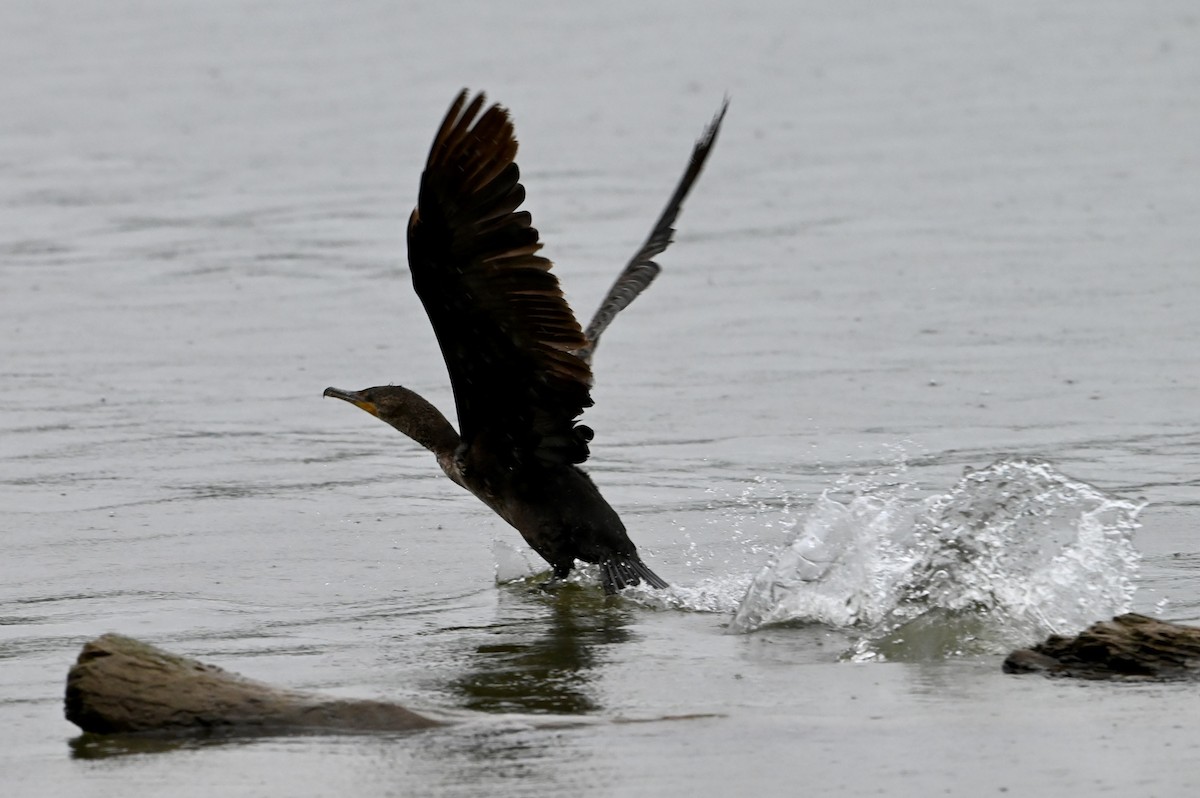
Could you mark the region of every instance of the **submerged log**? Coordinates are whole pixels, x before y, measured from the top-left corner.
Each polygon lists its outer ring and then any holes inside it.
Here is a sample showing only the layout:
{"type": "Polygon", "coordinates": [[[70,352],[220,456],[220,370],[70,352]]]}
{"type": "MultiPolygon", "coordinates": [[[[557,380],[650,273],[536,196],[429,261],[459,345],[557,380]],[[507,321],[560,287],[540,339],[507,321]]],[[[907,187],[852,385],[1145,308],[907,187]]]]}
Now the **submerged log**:
{"type": "Polygon", "coordinates": [[[273,687],[120,635],[107,634],[86,643],[67,678],[65,717],[88,733],[276,733],[315,731],[407,731],[443,725],[440,721],[425,717],[393,703],[365,700],[342,700],[273,687]]]}
{"type": "Polygon", "coordinates": [[[1046,641],[1031,648],[1014,651],[1005,660],[1003,668],[1006,673],[1042,672],[1048,675],[1099,680],[1168,680],[1200,678],[1200,628],[1185,626],[1131,613],[1093,624],[1075,637],[1050,636],[1046,641]]]}

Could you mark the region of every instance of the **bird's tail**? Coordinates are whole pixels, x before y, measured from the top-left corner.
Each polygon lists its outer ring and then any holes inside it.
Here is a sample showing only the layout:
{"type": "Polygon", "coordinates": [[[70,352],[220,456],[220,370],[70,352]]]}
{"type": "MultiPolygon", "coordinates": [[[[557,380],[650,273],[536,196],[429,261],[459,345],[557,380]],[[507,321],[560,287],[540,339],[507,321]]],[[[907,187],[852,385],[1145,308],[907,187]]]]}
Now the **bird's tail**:
{"type": "Polygon", "coordinates": [[[668,584],[635,556],[626,558],[615,558],[604,561],[600,566],[601,570],[603,588],[605,593],[611,595],[628,586],[637,585],[644,581],[648,585],[657,589],[668,588],[668,584]]]}

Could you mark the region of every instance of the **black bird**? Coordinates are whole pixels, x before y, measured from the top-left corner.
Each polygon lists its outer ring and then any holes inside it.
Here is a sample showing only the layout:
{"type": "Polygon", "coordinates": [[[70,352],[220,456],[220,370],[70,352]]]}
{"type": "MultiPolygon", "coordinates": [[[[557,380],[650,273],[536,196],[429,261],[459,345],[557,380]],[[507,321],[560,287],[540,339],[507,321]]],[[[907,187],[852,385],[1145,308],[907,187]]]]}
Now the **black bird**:
{"type": "Polygon", "coordinates": [[[620,274],[584,333],[563,296],[549,260],[536,254],[542,245],[529,213],[518,209],[526,196],[515,160],[517,143],[507,110],[497,104],[486,108],[483,93],[469,100],[465,89],[454,101],[436,135],[421,179],[418,203],[408,224],[408,257],[414,287],[429,316],[447,366],[458,415],[459,431],[428,401],[402,386],[380,386],[354,392],[330,387],[323,394],[348,401],[383,420],[433,452],[446,476],[478,497],[521,533],[530,546],[552,566],[555,580],[568,576],[576,560],[599,564],[606,594],[643,581],[658,589],[668,585],[642,562],[620,519],[579,465],[588,458],[592,430],[576,422],[583,409],[592,405],[590,362],[600,336],[614,317],[651,283],[661,268],[651,259],[668,248],[679,209],[711,150],[729,102],[725,103],[694,148],[687,170],[644,245],[620,274]]]}

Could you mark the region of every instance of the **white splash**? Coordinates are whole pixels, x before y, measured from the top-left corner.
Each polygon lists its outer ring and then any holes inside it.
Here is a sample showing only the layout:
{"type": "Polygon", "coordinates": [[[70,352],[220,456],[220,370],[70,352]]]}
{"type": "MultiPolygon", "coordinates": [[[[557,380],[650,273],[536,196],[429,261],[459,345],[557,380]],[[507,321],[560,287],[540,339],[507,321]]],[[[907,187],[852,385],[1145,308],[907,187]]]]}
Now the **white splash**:
{"type": "Polygon", "coordinates": [[[808,621],[861,630],[866,634],[856,649],[857,658],[873,658],[913,642],[935,627],[941,635],[954,628],[965,638],[936,643],[943,650],[969,649],[973,640],[986,639],[1000,644],[1036,633],[1071,633],[1100,618],[1129,610],[1139,557],[1131,541],[1143,503],[1121,499],[1062,474],[1046,463],[1012,458],[969,473],[947,493],[922,500],[907,498],[904,486],[865,487],[845,503],[825,493],[811,507],[794,540],[754,577],[731,622],[730,631],[747,632],[772,624],[808,621]]]}

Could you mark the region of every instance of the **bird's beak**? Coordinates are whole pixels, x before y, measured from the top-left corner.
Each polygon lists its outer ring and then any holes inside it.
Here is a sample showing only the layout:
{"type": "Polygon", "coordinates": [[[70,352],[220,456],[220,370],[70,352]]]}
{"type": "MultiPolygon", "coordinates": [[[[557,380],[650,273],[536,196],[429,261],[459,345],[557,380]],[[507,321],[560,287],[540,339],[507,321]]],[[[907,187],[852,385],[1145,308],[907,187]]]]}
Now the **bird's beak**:
{"type": "Polygon", "coordinates": [[[341,399],[357,406],[372,415],[378,417],[378,410],[375,403],[365,400],[360,392],[343,390],[333,387],[329,387],[324,390],[323,396],[341,399]]]}

